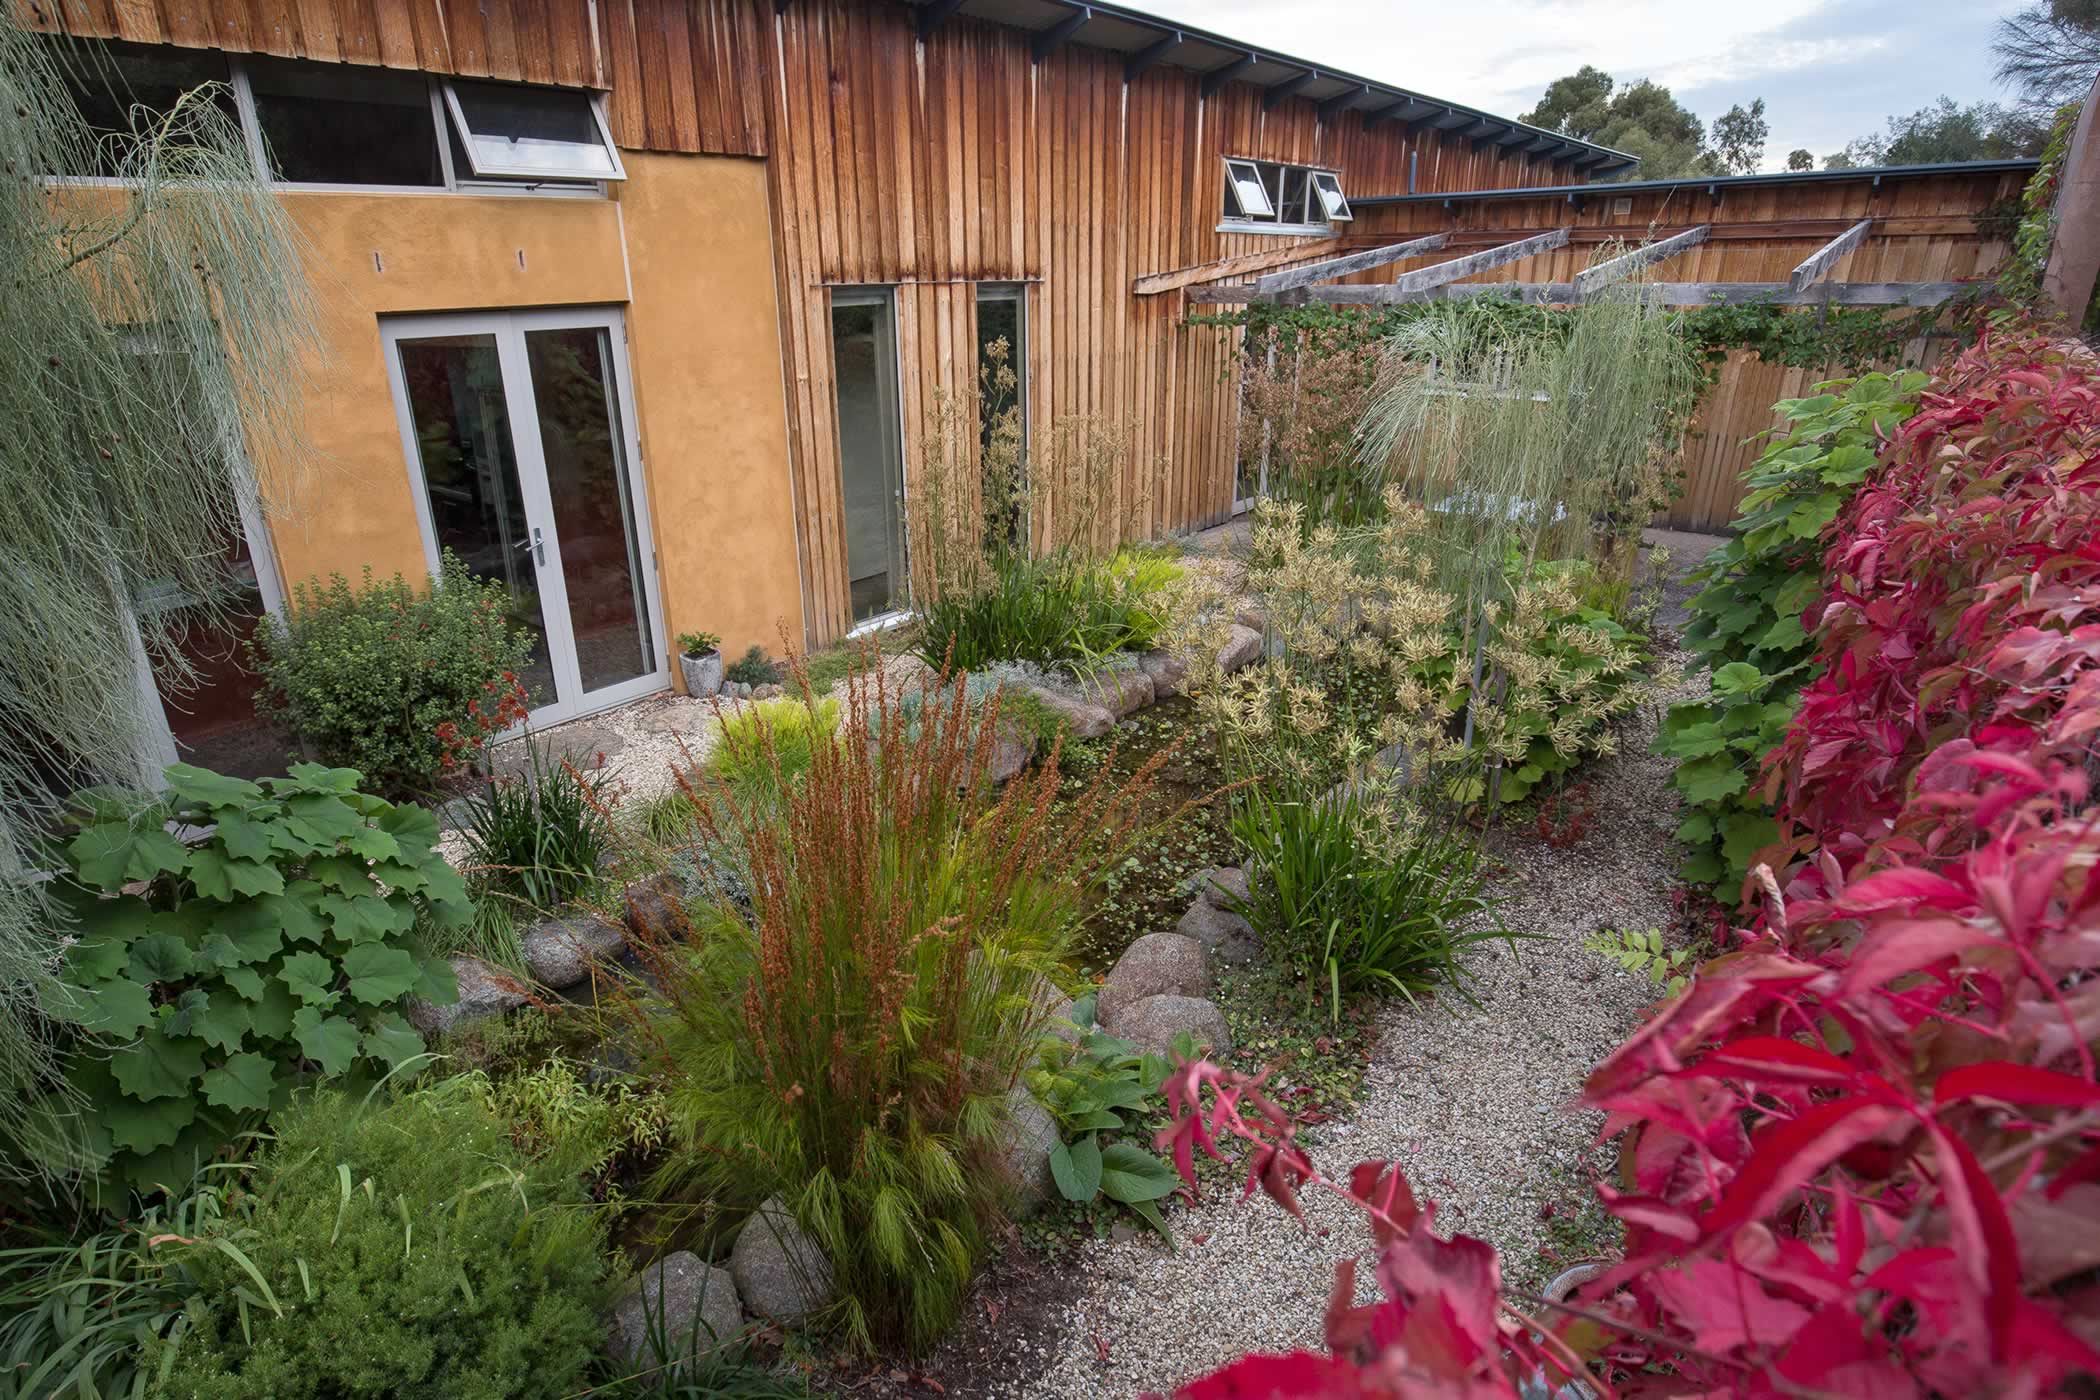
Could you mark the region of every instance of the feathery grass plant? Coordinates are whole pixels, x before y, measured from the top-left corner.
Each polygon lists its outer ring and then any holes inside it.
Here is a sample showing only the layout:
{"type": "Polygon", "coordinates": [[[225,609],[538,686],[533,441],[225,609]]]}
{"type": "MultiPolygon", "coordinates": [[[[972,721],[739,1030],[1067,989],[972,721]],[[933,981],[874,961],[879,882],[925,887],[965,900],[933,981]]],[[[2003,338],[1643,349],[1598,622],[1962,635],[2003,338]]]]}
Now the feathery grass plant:
{"type": "Polygon", "coordinates": [[[1056,761],[991,795],[980,780],[1000,735],[1000,698],[975,707],[960,684],[909,722],[878,670],[852,685],[836,743],[814,748],[808,770],[777,807],[726,795],[696,808],[707,839],[745,854],[750,911],[725,893],[696,913],[694,941],[641,937],[636,948],[662,999],[615,1001],[663,1089],[673,1128],[668,1162],[653,1183],[658,1195],[748,1207],[776,1193],[829,1257],[840,1292],[836,1320],[851,1343],[928,1349],[953,1319],[1008,1189],[996,1161],[1004,1098],[1031,1057],[1046,1007],[1041,991],[1082,914],[1085,892],[1126,848],[1163,754],[1118,788],[1102,776],[1075,802],[1059,804],[1056,761]]]}

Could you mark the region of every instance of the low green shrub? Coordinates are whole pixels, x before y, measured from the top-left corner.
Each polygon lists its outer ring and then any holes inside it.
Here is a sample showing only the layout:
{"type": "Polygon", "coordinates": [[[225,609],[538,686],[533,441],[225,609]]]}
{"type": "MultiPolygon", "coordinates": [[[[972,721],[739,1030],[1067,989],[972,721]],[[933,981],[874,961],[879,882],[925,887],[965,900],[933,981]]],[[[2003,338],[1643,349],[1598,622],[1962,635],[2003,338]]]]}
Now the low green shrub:
{"type": "Polygon", "coordinates": [[[743,705],[723,717],[719,739],[707,762],[708,771],[732,789],[746,793],[778,792],[801,777],[811,766],[816,751],[834,740],[840,726],[841,702],[828,697],[809,701],[789,695],[743,705]]]}
{"type": "Polygon", "coordinates": [[[1395,852],[1368,840],[1364,799],[1351,790],[1306,800],[1273,795],[1256,786],[1243,792],[1234,805],[1233,832],[1248,853],[1249,897],[1227,896],[1229,905],[1253,926],[1276,962],[1294,969],[1314,994],[1325,996],[1336,1019],[1346,998],[1366,991],[1408,996],[1444,982],[1462,988],[1465,971],[1457,955],[1475,944],[1518,936],[1496,924],[1498,901],[1488,893],[1479,847],[1465,834],[1440,823],[1422,823],[1395,852]]]}
{"type": "Polygon", "coordinates": [[[166,770],[167,790],[155,796],[99,788],[76,796],[82,827],[58,853],[54,894],[73,915],[79,937],[64,949],[61,976],[76,999],[45,1011],[87,1033],[72,1058],[71,1085],[88,1103],[90,1143],[103,1168],[143,1188],[189,1180],[198,1166],[310,1077],[387,1072],[422,1054],[423,1042],[400,1013],[405,996],[448,1002],[456,995],[449,964],[417,947],[415,928],[454,926],[470,908],[463,882],[436,851],[437,825],[429,811],[361,793],[356,772],[299,763],[288,777],[249,782],[177,763],[166,770]],[[184,842],[169,824],[205,835],[184,842]]]}
{"type": "Polygon", "coordinates": [[[529,1157],[560,1152],[591,1187],[595,1198],[611,1200],[619,1194],[611,1179],[622,1165],[633,1165],[652,1155],[664,1142],[667,1126],[661,1098],[623,1079],[593,1086],[578,1065],[556,1053],[533,1067],[495,1076],[473,1070],[463,1077],[482,1106],[508,1126],[513,1143],[529,1157]]]}
{"type": "Polygon", "coordinates": [[[1774,405],[1787,424],[1745,474],[1746,493],[1726,543],[1711,553],[1692,578],[1704,586],[1690,601],[1683,645],[1712,676],[1711,699],[1673,705],[1658,733],[1655,751],[1680,760],[1673,779],[1688,812],[1676,835],[1690,849],[1681,874],[1729,899],[1740,891],[1759,852],[1780,837],[1760,770],[1762,759],[1786,733],[1800,691],[1816,677],[1814,638],[1804,625],[1807,610],[1822,599],[1822,560],[1826,533],[1875,465],[1878,442],[1914,413],[1928,375],[1907,371],[1821,384],[1817,395],[1774,405]]]}
{"type": "Polygon", "coordinates": [[[293,1396],[385,1396],[408,1400],[553,1400],[583,1391],[606,1335],[600,1311],[612,1297],[602,1221],[578,1188],[574,1159],[559,1149],[534,1158],[517,1150],[507,1126],[456,1078],[408,1095],[362,1099],[323,1091],[285,1111],[251,1184],[227,1208],[243,1229],[243,1260],[201,1241],[181,1256],[197,1283],[182,1313],[187,1328],[149,1346],[149,1360],[165,1374],[156,1392],[173,1400],[272,1400],[293,1396]]]}
{"type": "MultiPolygon", "coordinates": [[[[1031,1094],[1054,1118],[1063,1140],[1049,1157],[1058,1193],[1069,1202],[1083,1205],[1101,1197],[1125,1206],[1151,1226],[1172,1248],[1174,1240],[1156,1203],[1179,1188],[1179,1179],[1165,1162],[1141,1146],[1143,1118],[1161,1108],[1160,1088],[1170,1068],[1166,1058],[1139,1052],[1132,1044],[1109,1035],[1095,1023],[1095,996],[1077,998],[1067,1018],[1080,1033],[1076,1044],[1054,1035],[1043,1038],[1038,1063],[1024,1078],[1031,1094]]],[[[1185,1032],[1175,1051],[1189,1060],[1198,1057],[1185,1032]]]]}
{"type": "Polygon", "coordinates": [[[841,1297],[832,1319],[852,1343],[926,1350],[952,1322],[1005,1200],[997,1160],[1005,1096],[1036,1050],[1038,978],[1054,969],[1104,865],[1119,858],[1152,773],[1113,791],[1104,780],[1070,803],[1057,803],[1058,775],[1050,768],[990,794],[971,779],[979,752],[993,741],[991,712],[929,707],[913,734],[897,711],[875,716],[861,686],[832,743],[815,745],[801,781],[787,784],[761,708],[757,751],[771,755],[780,802],[747,801],[734,791],[700,809],[706,837],[734,846],[745,865],[744,901],[721,889],[694,911],[692,938],[639,936],[635,948],[661,999],[622,1001],[613,1007],[663,1051],[650,1057],[673,1124],[665,1167],[650,1183],[660,1197],[751,1207],[776,1194],[830,1258],[841,1297]]]}
{"type": "Polygon", "coordinates": [[[762,646],[753,643],[742,656],[725,667],[725,680],[756,686],[781,683],[785,677],[785,666],[771,658],[762,646]]]}
{"type": "Polygon", "coordinates": [[[400,575],[377,581],[368,569],[356,588],[341,574],[295,584],[288,618],[267,620],[252,646],[252,660],[264,684],[264,714],[284,726],[327,764],[357,769],[376,790],[391,796],[429,794],[448,770],[474,758],[488,738],[521,720],[533,697],[524,694],[516,679],[529,663],[533,639],[512,617],[512,600],[501,583],[479,579],[447,552],[436,584],[419,590],[400,575]]]}

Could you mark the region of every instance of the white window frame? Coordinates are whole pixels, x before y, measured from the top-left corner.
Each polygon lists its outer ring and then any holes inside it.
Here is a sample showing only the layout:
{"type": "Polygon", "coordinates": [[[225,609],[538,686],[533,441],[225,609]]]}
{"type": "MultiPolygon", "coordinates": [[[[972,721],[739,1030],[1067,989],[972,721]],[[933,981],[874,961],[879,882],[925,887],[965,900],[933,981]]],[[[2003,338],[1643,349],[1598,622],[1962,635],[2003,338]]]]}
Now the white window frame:
{"type": "MultiPolygon", "coordinates": [[[[626,174],[605,113],[603,95],[575,89],[528,88],[533,91],[582,92],[604,150],[610,158],[613,171],[563,174],[538,167],[483,166],[476,156],[473,129],[465,114],[454,81],[442,80],[444,106],[450,114],[470,167],[470,176],[476,180],[499,179],[550,182],[566,185],[587,184],[610,180],[625,180],[626,174]]],[[[499,86],[527,86],[495,83],[499,86]]]]}
{"type": "MultiPolygon", "coordinates": [[[[1340,172],[1332,168],[1266,160],[1257,157],[1224,157],[1227,173],[1227,187],[1240,214],[1224,213],[1214,228],[1218,233],[1248,233],[1291,236],[1317,236],[1333,234],[1335,223],[1353,218],[1353,214],[1311,222],[1286,223],[1281,218],[1281,199],[1288,172],[1301,171],[1307,176],[1309,205],[1320,176],[1331,178],[1340,191],[1340,172]],[[1240,197],[1241,170],[1251,174],[1267,199],[1268,207],[1264,214],[1250,215],[1240,197]],[[1277,171],[1277,184],[1272,192],[1263,174],[1263,166],[1277,171]]],[[[1326,198],[1322,193],[1319,197],[1324,207],[1326,198]]]]}
{"type": "Polygon", "coordinates": [[[1322,170],[1313,170],[1309,172],[1310,186],[1324,208],[1329,222],[1353,222],[1353,215],[1337,172],[1322,170]]]}
{"type": "Polygon", "coordinates": [[[1225,162],[1228,188],[1242,219],[1267,219],[1273,221],[1276,217],[1276,209],[1257,163],[1251,159],[1227,158],[1225,162]],[[1247,197],[1249,184],[1261,197],[1261,208],[1249,209],[1247,197]]]}
{"type": "MultiPolygon", "coordinates": [[[[602,93],[586,92],[599,131],[612,158],[618,176],[557,177],[539,171],[515,177],[483,178],[456,168],[450,141],[449,80],[433,74],[420,74],[428,87],[443,183],[438,185],[392,185],[338,182],[300,182],[280,180],[272,174],[262,136],[245,56],[223,53],[237,115],[253,166],[260,180],[272,189],[287,192],[438,196],[461,194],[548,198],[605,198],[607,178],[625,179],[624,165],[610,132],[602,93]]],[[[137,181],[111,176],[46,175],[46,186],[135,188],[137,181]]]]}

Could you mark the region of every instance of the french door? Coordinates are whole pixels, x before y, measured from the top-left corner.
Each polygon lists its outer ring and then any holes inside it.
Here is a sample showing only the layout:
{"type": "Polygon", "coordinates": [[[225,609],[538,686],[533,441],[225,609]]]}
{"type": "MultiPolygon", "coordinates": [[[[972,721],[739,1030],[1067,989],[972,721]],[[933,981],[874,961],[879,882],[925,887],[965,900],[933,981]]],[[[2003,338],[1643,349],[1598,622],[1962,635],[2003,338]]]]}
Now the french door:
{"type": "Polygon", "coordinates": [[[523,681],[530,692],[535,725],[571,719],[668,687],[669,677],[647,504],[640,471],[622,317],[617,309],[591,309],[392,318],[383,322],[388,368],[428,561],[434,573],[444,552],[452,552],[478,577],[501,582],[510,595],[513,619],[535,639],[523,681]]]}

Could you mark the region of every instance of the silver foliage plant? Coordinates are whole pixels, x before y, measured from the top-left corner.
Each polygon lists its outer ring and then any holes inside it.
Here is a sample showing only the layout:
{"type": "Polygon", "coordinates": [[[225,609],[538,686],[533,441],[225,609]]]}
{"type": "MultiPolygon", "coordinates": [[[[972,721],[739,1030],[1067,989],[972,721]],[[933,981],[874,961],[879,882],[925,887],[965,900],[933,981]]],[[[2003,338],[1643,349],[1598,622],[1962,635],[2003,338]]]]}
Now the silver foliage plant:
{"type": "Polygon", "coordinates": [[[255,488],[242,462],[294,463],[298,413],[316,318],[297,230],[257,173],[241,132],[211,85],[188,94],[166,113],[133,106],[129,133],[97,133],[82,120],[66,88],[67,67],[86,83],[118,83],[90,51],[26,32],[0,17],[0,440],[0,495],[9,519],[7,565],[0,569],[0,1002],[0,1149],[0,1169],[63,1152],[64,1141],[28,1141],[27,1094],[52,1080],[55,1053],[42,1012],[61,1008],[50,969],[65,928],[33,878],[40,843],[68,790],[97,781],[138,781],[147,744],[135,666],[143,648],[165,688],[180,690],[191,677],[174,644],[180,627],[213,627],[226,604],[225,549],[255,488]],[[53,184],[52,172],[113,171],[115,183],[53,184]],[[180,612],[151,601],[181,598],[180,612]]]}

